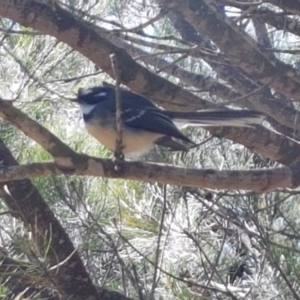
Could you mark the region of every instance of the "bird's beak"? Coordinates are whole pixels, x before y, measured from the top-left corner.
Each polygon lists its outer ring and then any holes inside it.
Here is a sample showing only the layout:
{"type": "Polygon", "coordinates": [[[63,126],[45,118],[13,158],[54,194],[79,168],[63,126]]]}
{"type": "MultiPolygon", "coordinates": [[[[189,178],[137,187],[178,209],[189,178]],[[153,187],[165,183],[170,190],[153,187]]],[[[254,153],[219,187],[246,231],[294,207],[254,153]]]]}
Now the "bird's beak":
{"type": "Polygon", "coordinates": [[[69,101],[73,102],[78,103],[80,102],[79,97],[82,93],[84,90],[83,88],[79,88],[78,90],[77,97],[75,98],[69,98],[69,101]]]}

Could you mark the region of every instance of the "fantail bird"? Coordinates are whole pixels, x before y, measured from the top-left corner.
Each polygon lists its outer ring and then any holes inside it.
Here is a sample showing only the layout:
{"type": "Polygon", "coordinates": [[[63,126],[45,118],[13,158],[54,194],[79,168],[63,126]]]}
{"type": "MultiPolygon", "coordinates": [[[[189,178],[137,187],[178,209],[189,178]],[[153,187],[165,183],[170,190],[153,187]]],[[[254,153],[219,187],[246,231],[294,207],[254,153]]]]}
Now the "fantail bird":
{"type": "MultiPolygon", "coordinates": [[[[164,110],[158,107],[150,100],[139,94],[130,91],[123,88],[119,88],[120,92],[121,108],[122,144],[122,150],[124,154],[142,154],[147,152],[152,149],[155,145],[165,146],[174,151],[185,151],[190,148],[176,140],[180,140],[191,146],[197,145],[182,133],[175,124],[177,122],[195,126],[224,126],[251,127],[252,124],[261,124],[265,116],[259,112],[251,110],[229,110],[223,109],[205,110],[194,112],[179,112],[164,110]]],[[[77,102],[80,106],[87,131],[102,144],[111,150],[115,151],[118,134],[116,128],[116,109],[115,88],[111,86],[98,86],[86,89],[79,89],[77,98],[72,101],[77,102]]]]}

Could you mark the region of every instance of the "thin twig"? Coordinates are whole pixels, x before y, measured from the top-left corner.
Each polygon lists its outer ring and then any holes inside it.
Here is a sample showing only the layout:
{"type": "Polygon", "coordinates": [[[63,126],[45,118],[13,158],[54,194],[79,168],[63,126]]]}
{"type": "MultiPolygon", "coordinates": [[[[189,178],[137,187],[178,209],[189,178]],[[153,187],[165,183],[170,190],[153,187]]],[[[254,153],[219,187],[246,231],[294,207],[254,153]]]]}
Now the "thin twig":
{"type": "MultiPolygon", "coordinates": [[[[35,31],[16,30],[11,30],[8,28],[6,28],[0,27],[0,32],[2,32],[12,34],[29,35],[34,36],[39,35],[43,35],[42,33],[35,31]]],[[[13,27],[12,25],[11,27],[13,27]]]]}
{"type": "Polygon", "coordinates": [[[122,151],[123,150],[122,139],[122,119],[121,121],[122,114],[122,110],[120,92],[119,85],[120,87],[120,80],[118,62],[115,54],[114,53],[110,55],[111,63],[114,74],[115,80],[116,80],[115,91],[116,112],[116,124],[117,136],[115,152],[114,154],[117,162],[120,161],[124,160],[124,155],[122,151]]]}
{"type": "Polygon", "coordinates": [[[169,9],[163,8],[162,8],[159,13],[158,15],[144,23],[132,28],[127,29],[127,28],[118,29],[114,29],[113,32],[121,32],[121,31],[137,33],[142,33],[143,29],[154,23],[163,17],[168,13],[169,9]]]}
{"type": "Polygon", "coordinates": [[[149,299],[153,299],[154,297],[155,290],[158,284],[157,274],[158,274],[159,269],[158,269],[161,251],[161,241],[163,233],[164,223],[165,216],[167,207],[166,208],[167,196],[166,189],[167,191],[167,185],[164,185],[163,200],[163,205],[161,218],[160,222],[158,238],[157,242],[157,246],[155,255],[154,268],[154,272],[152,281],[152,285],[149,299]]]}
{"type": "Polygon", "coordinates": [[[225,105],[231,104],[248,98],[255,95],[256,94],[260,93],[261,91],[267,87],[269,87],[276,78],[277,80],[277,77],[275,75],[269,82],[261,86],[253,91],[250,92],[246,94],[236,98],[230,101],[226,101],[221,104],[222,106],[225,105]]]}

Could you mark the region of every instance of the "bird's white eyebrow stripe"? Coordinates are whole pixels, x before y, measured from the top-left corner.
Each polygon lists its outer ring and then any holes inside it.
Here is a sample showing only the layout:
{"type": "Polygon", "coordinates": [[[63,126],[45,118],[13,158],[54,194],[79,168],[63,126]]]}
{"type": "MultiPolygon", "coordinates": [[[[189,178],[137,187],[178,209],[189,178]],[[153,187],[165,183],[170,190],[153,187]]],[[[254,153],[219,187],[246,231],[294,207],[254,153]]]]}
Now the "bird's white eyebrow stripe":
{"type": "Polygon", "coordinates": [[[79,96],[85,96],[100,97],[105,97],[109,94],[105,91],[100,92],[96,94],[95,94],[92,89],[87,89],[89,90],[85,90],[81,92],[79,96]]]}
{"type": "Polygon", "coordinates": [[[107,96],[107,92],[101,92],[99,93],[94,95],[94,97],[106,97],[107,96]]]}

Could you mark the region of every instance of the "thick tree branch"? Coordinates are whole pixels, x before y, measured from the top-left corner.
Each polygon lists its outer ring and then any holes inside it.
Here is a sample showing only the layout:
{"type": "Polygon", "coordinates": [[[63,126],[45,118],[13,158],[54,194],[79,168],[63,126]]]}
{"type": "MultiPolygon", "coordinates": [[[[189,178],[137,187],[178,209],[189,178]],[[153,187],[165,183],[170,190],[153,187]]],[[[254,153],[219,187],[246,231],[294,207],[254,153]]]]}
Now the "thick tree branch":
{"type": "Polygon", "coordinates": [[[76,153],[48,130],[30,118],[25,114],[13,106],[11,101],[0,100],[0,117],[4,118],[11,122],[14,126],[20,130],[26,135],[36,142],[50,154],[51,154],[57,163],[64,167],[68,167],[72,166],[72,161],[76,159],[78,164],[79,157],[76,157],[76,153]]]}
{"type": "MultiPolygon", "coordinates": [[[[122,172],[116,171],[114,161],[110,160],[86,156],[82,156],[81,162],[85,160],[87,168],[84,170],[74,162],[72,172],[67,171],[66,174],[93,176],[99,177],[128,179],[146,182],[154,182],[198,188],[245,190],[250,190],[259,192],[273,190],[277,188],[296,188],[299,184],[300,167],[299,163],[291,168],[286,167],[269,169],[253,170],[249,171],[225,170],[222,171],[210,169],[189,169],[162,164],[156,164],[140,162],[124,162],[122,172]]],[[[25,179],[26,178],[40,177],[63,174],[65,172],[58,168],[54,162],[46,162],[17,166],[3,167],[0,171],[0,182],[25,179]]]]}
{"type": "Polygon", "coordinates": [[[26,136],[39,136],[40,138],[38,142],[41,146],[55,158],[58,157],[63,157],[65,156],[70,157],[73,152],[74,151],[62,142],[49,131],[45,128],[41,126],[35,126],[38,124],[33,120],[31,119],[25,114],[13,106],[11,101],[1,100],[0,98],[0,109],[3,113],[0,113],[2,118],[9,120],[14,120],[14,126],[23,132],[26,136]]]}

